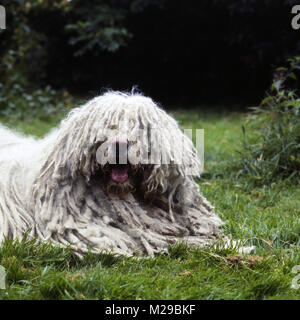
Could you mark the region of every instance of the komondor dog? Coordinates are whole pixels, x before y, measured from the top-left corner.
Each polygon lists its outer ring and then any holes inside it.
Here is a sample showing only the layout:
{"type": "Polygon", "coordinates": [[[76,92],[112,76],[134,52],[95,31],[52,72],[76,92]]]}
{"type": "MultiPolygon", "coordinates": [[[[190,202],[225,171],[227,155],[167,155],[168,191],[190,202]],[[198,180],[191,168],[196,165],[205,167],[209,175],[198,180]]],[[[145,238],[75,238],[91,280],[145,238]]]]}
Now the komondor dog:
{"type": "Polygon", "coordinates": [[[5,238],[20,238],[29,230],[29,234],[42,240],[48,240],[64,246],[71,246],[77,253],[108,251],[120,254],[132,255],[138,252],[152,255],[156,252],[167,251],[168,245],[180,241],[190,245],[210,245],[223,238],[220,227],[223,223],[215,214],[211,205],[200,193],[194,177],[199,175],[200,165],[191,140],[183,134],[175,120],[169,116],[150,99],[138,94],[129,94],[114,92],[108,92],[71,111],[67,118],[59,126],[43,139],[38,140],[20,135],[0,126],[0,242],[5,238]]]}

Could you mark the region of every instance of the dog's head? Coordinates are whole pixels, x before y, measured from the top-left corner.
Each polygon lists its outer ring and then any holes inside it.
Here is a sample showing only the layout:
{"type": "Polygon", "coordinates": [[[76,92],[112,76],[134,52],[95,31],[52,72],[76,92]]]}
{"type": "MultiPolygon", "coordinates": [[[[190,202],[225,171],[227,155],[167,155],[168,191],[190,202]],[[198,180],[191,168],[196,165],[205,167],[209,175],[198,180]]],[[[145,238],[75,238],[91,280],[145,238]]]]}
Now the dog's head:
{"type": "Polygon", "coordinates": [[[199,162],[196,155],[196,151],[191,141],[180,129],[176,121],[171,117],[149,98],[136,94],[113,93],[109,92],[92,100],[82,107],[74,109],[62,125],[59,131],[61,135],[58,139],[58,145],[62,148],[58,151],[62,164],[68,163],[68,171],[74,181],[78,174],[85,177],[90,183],[94,181],[103,183],[107,192],[117,195],[133,192],[141,193],[146,198],[164,194],[167,198],[175,195],[176,191],[184,182],[187,175],[198,176],[200,169],[199,162]]]}

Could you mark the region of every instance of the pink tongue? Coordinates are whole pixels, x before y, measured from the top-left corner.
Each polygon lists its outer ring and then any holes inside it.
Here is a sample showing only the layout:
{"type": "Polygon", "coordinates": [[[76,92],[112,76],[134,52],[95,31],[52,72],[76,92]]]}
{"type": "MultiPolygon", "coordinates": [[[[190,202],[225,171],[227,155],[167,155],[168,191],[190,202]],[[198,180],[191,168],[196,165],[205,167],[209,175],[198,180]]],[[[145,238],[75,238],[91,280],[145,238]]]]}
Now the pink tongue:
{"type": "Polygon", "coordinates": [[[116,167],[112,169],[111,176],[112,180],[119,183],[125,182],[128,178],[128,168],[126,167],[116,167]]]}

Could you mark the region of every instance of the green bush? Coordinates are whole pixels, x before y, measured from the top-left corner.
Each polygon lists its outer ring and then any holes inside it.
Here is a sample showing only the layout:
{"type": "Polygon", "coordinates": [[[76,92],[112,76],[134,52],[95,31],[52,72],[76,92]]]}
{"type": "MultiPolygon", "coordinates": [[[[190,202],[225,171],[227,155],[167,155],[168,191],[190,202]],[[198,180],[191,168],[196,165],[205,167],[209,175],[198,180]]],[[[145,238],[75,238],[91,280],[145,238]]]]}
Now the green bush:
{"type": "Polygon", "coordinates": [[[11,119],[16,119],[21,120],[31,118],[36,118],[44,120],[48,120],[64,113],[72,106],[73,100],[67,91],[57,91],[48,86],[44,89],[37,89],[29,92],[22,87],[21,85],[17,84],[12,85],[11,89],[8,91],[4,89],[2,84],[0,82],[0,105],[4,106],[0,108],[0,115],[5,116],[11,119]]]}
{"type": "Polygon", "coordinates": [[[43,118],[47,119],[55,117],[56,115],[66,111],[67,107],[72,103],[69,95],[65,90],[57,91],[46,85],[45,81],[45,67],[47,54],[45,47],[46,36],[33,28],[30,23],[30,13],[37,9],[41,10],[45,4],[38,0],[27,2],[20,0],[13,0],[1,2],[6,8],[9,27],[5,30],[0,30],[1,45],[0,50],[1,57],[0,64],[0,115],[9,117],[10,119],[43,118]]]}
{"type": "Polygon", "coordinates": [[[296,80],[295,72],[300,71],[300,56],[289,60],[289,68],[279,68],[276,73],[269,93],[265,99],[261,102],[260,106],[253,108],[253,112],[248,119],[243,127],[244,137],[243,148],[240,154],[241,168],[239,175],[246,176],[248,181],[258,185],[268,184],[274,182],[278,179],[290,179],[294,177],[299,179],[300,175],[300,98],[297,96],[296,91],[286,88],[286,83],[292,79],[296,80]]]}

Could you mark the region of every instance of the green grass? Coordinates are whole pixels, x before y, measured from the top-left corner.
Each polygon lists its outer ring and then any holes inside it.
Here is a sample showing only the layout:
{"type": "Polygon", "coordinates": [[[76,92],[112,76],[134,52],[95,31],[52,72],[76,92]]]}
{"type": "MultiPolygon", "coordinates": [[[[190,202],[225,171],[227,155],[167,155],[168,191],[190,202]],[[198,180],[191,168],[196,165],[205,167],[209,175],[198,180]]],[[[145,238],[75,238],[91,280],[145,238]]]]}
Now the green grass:
{"type": "MultiPolygon", "coordinates": [[[[47,244],[36,245],[33,241],[24,240],[20,243],[7,240],[0,248],[0,264],[7,269],[7,290],[0,290],[0,298],[5,299],[300,299],[300,290],[291,289],[291,280],[297,275],[292,273],[293,266],[300,265],[300,186],[283,182],[253,189],[245,186],[242,181],[235,178],[235,172],[222,172],[234,158],[242,137],[241,128],[245,115],[239,114],[219,114],[191,111],[186,112],[174,111],[173,115],[177,118],[183,128],[205,128],[205,176],[199,181],[202,193],[215,205],[217,212],[226,223],[225,232],[234,238],[244,240],[247,245],[256,244],[256,250],[251,256],[239,256],[234,249],[218,250],[189,249],[181,244],[171,247],[169,255],[159,255],[154,258],[131,258],[117,257],[107,254],[89,254],[82,261],[68,249],[63,249],[47,244]]],[[[54,119],[49,123],[36,120],[29,122],[10,122],[9,126],[37,136],[43,136],[55,123],[54,119]]],[[[7,119],[1,119],[2,122],[8,123],[7,119]]]]}

